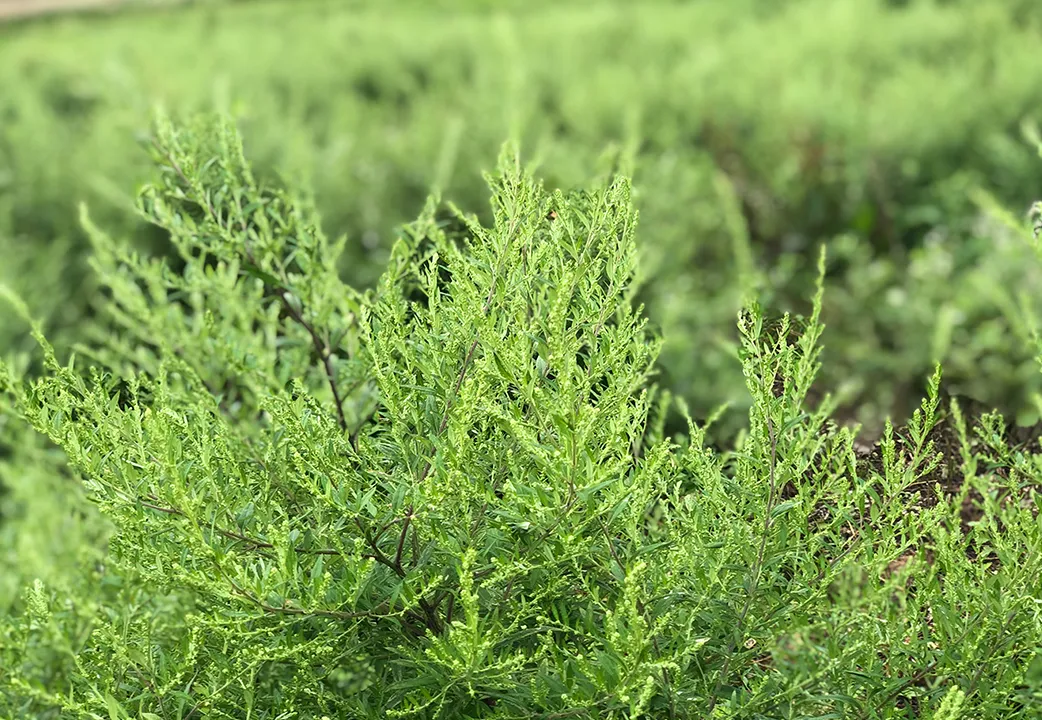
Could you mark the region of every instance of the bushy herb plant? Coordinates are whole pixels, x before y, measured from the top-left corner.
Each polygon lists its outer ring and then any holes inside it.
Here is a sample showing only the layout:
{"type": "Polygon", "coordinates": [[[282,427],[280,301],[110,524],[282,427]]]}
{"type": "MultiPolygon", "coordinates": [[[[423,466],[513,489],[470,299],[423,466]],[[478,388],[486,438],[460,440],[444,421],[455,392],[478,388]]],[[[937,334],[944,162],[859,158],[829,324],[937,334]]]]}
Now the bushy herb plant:
{"type": "Polygon", "coordinates": [[[64,584],[35,579],[0,623],[0,712],[11,718],[732,718],[1003,718],[1038,715],[1042,696],[1039,488],[1042,454],[1010,446],[996,414],[973,426],[957,407],[940,408],[940,371],[907,429],[887,427],[877,452],[858,450],[854,431],[829,421],[834,401],[807,402],[819,367],[824,257],[809,317],[770,319],[752,302],[739,315],[740,360],[752,409],[734,450],[714,450],[689,416],[686,434],[668,439],[662,429],[668,407],[686,408],[653,383],[659,341],[633,301],[641,284],[630,183],[620,176],[571,194],[543,189],[508,149],[490,177],[490,224],[432,200],[396,241],[378,287],[363,294],[342,283],[335,270],[341,243],[324,237],[309,198],[257,181],[231,124],[174,126],[161,120],[152,145],[161,179],[140,193],[139,212],[171,235],[182,269],[138,255],[86,220],[111,326],[63,364],[38,329],[47,372],[34,379],[4,365],[5,424],[21,418],[64,450],[73,473],[112,527],[109,554],[86,553],[64,584]]]}

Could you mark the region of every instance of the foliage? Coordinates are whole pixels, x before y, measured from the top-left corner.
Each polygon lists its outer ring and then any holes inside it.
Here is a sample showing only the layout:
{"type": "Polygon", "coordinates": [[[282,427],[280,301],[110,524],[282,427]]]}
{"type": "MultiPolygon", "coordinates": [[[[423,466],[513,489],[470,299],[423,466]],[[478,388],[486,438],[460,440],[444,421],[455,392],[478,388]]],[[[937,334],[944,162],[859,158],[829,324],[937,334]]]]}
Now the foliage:
{"type": "Polygon", "coordinates": [[[678,400],[688,431],[670,440],[662,427],[673,398],[653,382],[660,341],[643,318],[631,183],[618,175],[570,193],[543,189],[508,149],[488,182],[492,201],[487,224],[431,197],[417,221],[402,230],[377,287],[361,293],[339,280],[335,260],[345,244],[326,239],[308,197],[255,178],[230,122],[175,127],[160,120],[152,148],[160,178],[138,196],[141,215],[169,233],[180,262],[146,257],[108,237],[86,217],[109,327],[64,365],[38,329],[47,371],[34,379],[5,364],[0,382],[15,413],[66,451],[74,472],[112,527],[110,555],[87,562],[69,583],[28,582],[24,598],[0,623],[0,710],[8,717],[141,718],[562,718],[1015,717],[1038,713],[1042,683],[1039,494],[1042,453],[1010,445],[997,413],[970,424],[957,403],[941,408],[939,369],[907,429],[887,425],[877,452],[858,451],[854,431],[829,421],[836,401],[808,402],[820,363],[825,255],[808,317],[769,320],[754,302],[739,314],[740,362],[751,406],[734,451],[716,451],[678,400]]]}
{"type": "MultiPolygon", "coordinates": [[[[314,2],[206,3],[195,7],[69,19],[0,29],[0,215],[7,214],[2,235],[23,254],[52,255],[44,267],[15,277],[36,315],[71,331],[56,346],[62,351],[81,328],[93,325],[86,241],[76,213],[77,202],[89,199],[96,222],[147,253],[167,250],[166,235],[133,214],[133,190],[150,175],[147,155],[127,140],[146,129],[156,101],[182,113],[214,107],[236,112],[258,177],[287,173],[295,186],[312,188],[326,234],[349,237],[342,256],[343,277],[359,289],[374,285],[384,265],[398,225],[418,215],[431,186],[470,212],[487,207],[487,191],[478,171],[490,165],[502,140],[516,134],[541,162],[540,172],[554,187],[581,187],[607,144],[618,144],[641,211],[647,313],[665,333],[662,380],[703,418],[724,401],[733,407],[712,432],[727,437],[739,428],[748,405],[736,356],[739,341],[732,321],[752,287],[771,310],[802,312],[815,272],[814,248],[843,232],[850,236],[828,270],[830,341],[821,385],[854,393],[843,405],[877,435],[887,414],[905,417],[934,361],[944,361],[948,378],[973,398],[1025,415],[1024,397],[1042,386],[1020,349],[1021,311],[1004,293],[971,292],[962,288],[1027,286],[1039,280],[1010,250],[993,253],[994,235],[981,224],[967,191],[982,185],[1011,207],[1026,208],[1040,179],[1039,166],[1021,151],[1021,137],[1035,132],[1042,95],[1039,28],[1028,4],[1006,0],[895,3],[860,0],[730,0],[726,3],[514,2],[496,5],[470,0],[431,3],[314,2]],[[46,286],[76,289],[75,303],[62,293],[27,293],[46,286]],[[950,342],[924,343],[937,327],[949,327],[950,342]],[[937,243],[924,251],[921,240],[934,230],[937,243]]],[[[666,426],[681,431],[684,423],[672,412],[666,426]]],[[[0,336],[26,335],[20,323],[0,336]]]]}

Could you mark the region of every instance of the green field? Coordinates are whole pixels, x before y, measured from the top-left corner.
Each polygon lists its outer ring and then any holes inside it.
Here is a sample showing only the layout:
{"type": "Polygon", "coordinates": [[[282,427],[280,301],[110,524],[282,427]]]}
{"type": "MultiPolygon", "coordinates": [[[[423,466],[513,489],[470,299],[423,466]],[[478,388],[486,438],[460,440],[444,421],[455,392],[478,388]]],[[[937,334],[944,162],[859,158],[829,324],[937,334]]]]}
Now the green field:
{"type": "MultiPolygon", "coordinates": [[[[50,16],[0,26],[0,422],[0,713],[13,717],[245,717],[259,718],[462,717],[1042,718],[1042,635],[1039,542],[1042,274],[1028,210],[1042,195],[1042,17],[1028,0],[406,1],[260,1],[50,16]],[[471,596],[464,581],[447,594],[468,608],[467,641],[426,616],[435,640],[386,629],[335,628],[366,671],[328,670],[348,661],[318,641],[334,605],[423,600],[426,585],[491,561],[533,563],[522,579],[502,570],[471,596]],[[362,471],[339,464],[344,454],[381,470],[376,499],[329,491],[315,510],[270,478],[217,489],[213,476],[256,461],[296,478],[362,471]],[[348,533],[334,520],[387,502],[385,549],[358,524],[369,551],[322,566],[292,550],[300,532],[348,533]],[[282,625],[215,581],[220,575],[325,611],[282,625]],[[225,514],[284,555],[249,565],[208,531],[225,514]],[[433,513],[415,521],[431,545],[408,575],[392,523],[422,500],[433,513]],[[160,494],[183,472],[158,517],[128,500],[131,477],[160,494]],[[496,604],[555,632],[529,638],[497,613],[496,604]],[[492,477],[512,467],[514,491],[482,484],[465,492],[462,477],[492,477]],[[591,405],[614,398],[596,424],[572,404],[586,381],[591,405]],[[700,600],[641,615],[663,591],[700,600]],[[562,600],[587,574],[598,602],[562,600]],[[438,477],[446,490],[423,490],[397,473],[438,477]],[[148,419],[127,409],[138,391],[157,404],[148,419]],[[546,530],[539,542],[510,534],[523,520],[546,530]],[[548,244],[513,251],[517,226],[548,244]],[[482,657],[458,655],[483,637],[498,638],[482,657]],[[488,510],[483,533],[453,535],[488,510]],[[515,579],[530,595],[494,600],[515,579]],[[579,511],[574,535],[553,517],[579,511]],[[587,507],[549,482],[577,485],[587,507]],[[631,506],[658,497],[651,521],[631,506]],[[598,520],[595,498],[620,509],[598,520]],[[354,675],[379,678],[346,691],[354,675]],[[632,485],[604,485],[615,470],[632,485]],[[130,471],[117,458],[142,452],[130,471]],[[583,642],[564,638],[585,622],[583,642]]],[[[318,498],[319,479],[295,490],[318,498]]]]}
{"type": "MultiPolygon", "coordinates": [[[[516,135],[548,184],[577,187],[601,169],[596,160],[614,143],[632,160],[648,274],[648,312],[670,338],[662,364],[670,383],[704,414],[742,388],[731,351],[741,283],[753,282],[776,310],[806,307],[807,260],[820,242],[833,242],[826,312],[829,386],[851,380],[862,420],[878,428],[883,413],[908,414],[935,359],[944,362],[952,390],[1011,412],[1030,412],[1024,398],[1038,387],[1017,292],[1039,280],[1020,260],[1022,249],[999,243],[969,193],[980,186],[1020,214],[1033,202],[1041,167],[1028,139],[1042,99],[1038,30],[1012,2],[918,3],[900,11],[865,2],[733,3],[564,3],[497,13],[462,2],[350,10],[341,3],[255,4],[68,20],[10,28],[0,49],[4,111],[0,196],[3,236],[25,263],[41,262],[38,243],[83,245],[76,206],[81,200],[109,231],[147,243],[156,239],[129,211],[135,185],[147,177],[148,159],[136,143],[158,101],[179,114],[217,106],[237,113],[251,159],[264,172],[289,172],[313,187],[327,233],[350,238],[345,278],[364,287],[376,280],[396,225],[414,217],[434,185],[463,207],[479,212],[486,202],[482,178],[504,139],[516,135]]],[[[65,263],[45,273],[72,272],[61,286],[80,294],[77,271],[65,263]]],[[[20,262],[8,264],[11,277],[27,277],[20,262]]],[[[37,280],[32,290],[52,299],[56,294],[37,280]]]]}

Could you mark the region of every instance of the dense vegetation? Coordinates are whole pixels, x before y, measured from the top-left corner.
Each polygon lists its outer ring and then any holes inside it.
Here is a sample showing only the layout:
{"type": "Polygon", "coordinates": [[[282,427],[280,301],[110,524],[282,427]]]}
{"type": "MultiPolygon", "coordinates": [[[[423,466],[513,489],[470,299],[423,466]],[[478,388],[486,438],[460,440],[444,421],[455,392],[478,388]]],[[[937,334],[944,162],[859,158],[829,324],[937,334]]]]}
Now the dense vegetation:
{"type": "Polygon", "coordinates": [[[1042,716],[1039,399],[1039,264],[1025,210],[1040,194],[1041,30],[1028,2],[730,1],[726,3],[445,3],[258,3],[61,20],[0,29],[0,488],[0,716],[45,718],[720,717],[1006,718],[1042,716]],[[159,100],[177,119],[152,123],[159,100]]]}
{"type": "MultiPolygon", "coordinates": [[[[721,427],[738,428],[744,412],[733,319],[750,284],[771,309],[804,311],[818,243],[831,241],[824,386],[853,393],[843,408],[877,436],[884,415],[908,416],[935,361],[944,362],[949,389],[1032,422],[1029,392],[1041,388],[1028,347],[1027,316],[1042,308],[1017,292],[1041,280],[1004,234],[973,203],[973,189],[990,192],[1020,215],[1035,198],[1042,173],[1031,145],[1042,100],[1042,32],[1030,4],[1008,0],[889,3],[858,0],[513,3],[522,10],[492,13],[481,3],[458,0],[436,4],[255,3],[54,22],[7,29],[0,47],[0,243],[4,243],[4,272],[55,325],[77,326],[91,275],[65,258],[86,244],[76,209],[82,199],[110,233],[159,251],[164,239],[132,213],[134,187],[149,177],[148,155],[131,138],[147,133],[154,101],[182,113],[215,107],[235,112],[258,174],[285,173],[313,188],[326,233],[348,236],[343,277],[357,287],[370,287],[383,268],[396,226],[416,218],[431,187],[476,213],[488,206],[480,171],[492,167],[501,143],[514,134],[549,186],[579,187],[609,168],[597,163],[610,145],[624,149],[622,170],[632,173],[641,211],[647,312],[667,337],[661,364],[668,383],[704,418],[725,400],[737,403],[721,427]]],[[[1,337],[26,336],[18,324],[1,337]]]]}

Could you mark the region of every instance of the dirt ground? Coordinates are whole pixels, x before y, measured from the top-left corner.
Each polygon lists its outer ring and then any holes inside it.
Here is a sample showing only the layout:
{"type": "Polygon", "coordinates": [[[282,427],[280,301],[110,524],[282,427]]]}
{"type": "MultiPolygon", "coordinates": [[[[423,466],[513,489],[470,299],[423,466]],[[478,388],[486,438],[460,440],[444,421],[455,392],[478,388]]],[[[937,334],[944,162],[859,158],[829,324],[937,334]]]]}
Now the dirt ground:
{"type": "Polygon", "coordinates": [[[0,21],[49,14],[78,10],[97,9],[124,4],[130,4],[123,0],[0,0],[0,21]]]}

